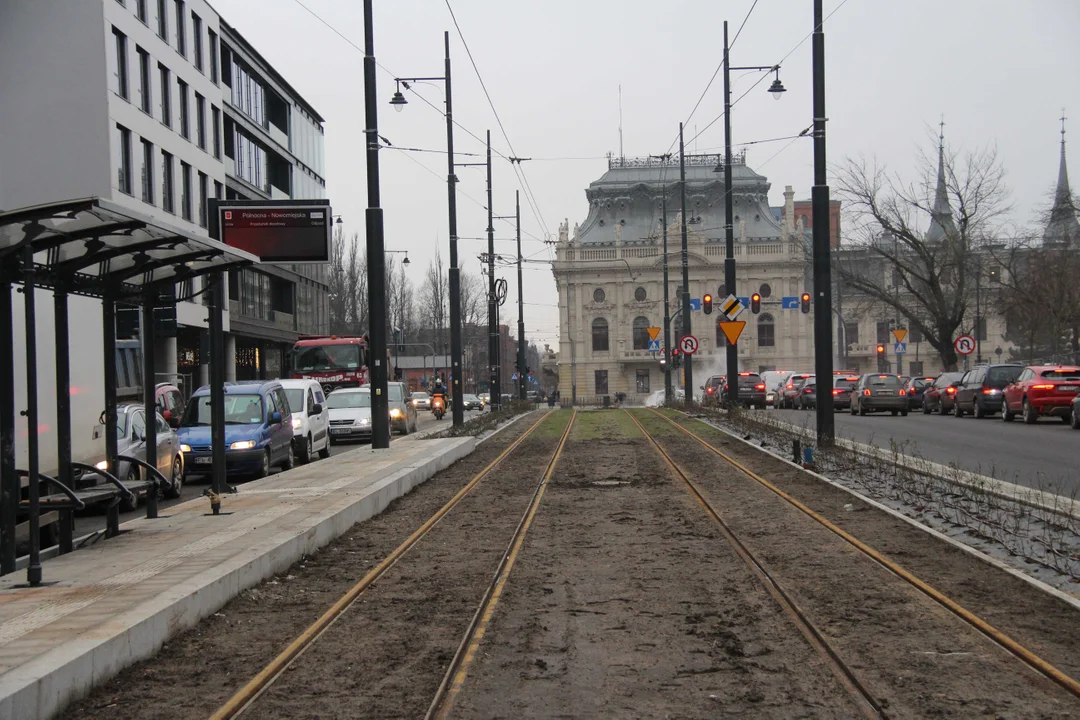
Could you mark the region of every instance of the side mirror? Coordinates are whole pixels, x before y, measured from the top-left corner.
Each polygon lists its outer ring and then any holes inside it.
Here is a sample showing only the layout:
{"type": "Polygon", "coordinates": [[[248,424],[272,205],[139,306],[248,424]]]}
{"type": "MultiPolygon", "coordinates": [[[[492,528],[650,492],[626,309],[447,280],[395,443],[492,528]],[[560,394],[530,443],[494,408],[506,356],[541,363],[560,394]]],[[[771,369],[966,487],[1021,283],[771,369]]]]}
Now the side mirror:
{"type": "Polygon", "coordinates": [[[308,414],[314,415],[318,415],[322,413],[324,409],[322,403],[315,403],[312,408],[311,412],[308,414]]]}
{"type": "Polygon", "coordinates": [[[270,417],[270,424],[278,424],[282,422],[282,414],[278,411],[274,411],[270,417]]]}

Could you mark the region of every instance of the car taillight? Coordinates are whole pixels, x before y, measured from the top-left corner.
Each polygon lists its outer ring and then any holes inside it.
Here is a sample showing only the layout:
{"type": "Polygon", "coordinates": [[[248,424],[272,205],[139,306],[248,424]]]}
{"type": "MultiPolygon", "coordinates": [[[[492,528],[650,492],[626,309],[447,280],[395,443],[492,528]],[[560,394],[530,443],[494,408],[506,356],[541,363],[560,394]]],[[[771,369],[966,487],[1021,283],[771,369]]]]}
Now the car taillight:
{"type": "Polygon", "coordinates": [[[905,396],[909,393],[908,392],[906,389],[900,389],[898,393],[898,395],[905,396]]]}
{"type": "Polygon", "coordinates": [[[714,388],[712,387],[707,388],[707,394],[711,394],[714,392],[714,388]]]}
{"type": "Polygon", "coordinates": [[[871,396],[871,394],[872,394],[870,389],[864,389],[863,394],[865,396],[871,396]]]}
{"type": "Polygon", "coordinates": [[[956,392],[956,388],[950,387],[946,389],[946,393],[949,394],[953,394],[956,392]]]}
{"type": "Polygon", "coordinates": [[[841,391],[842,390],[834,389],[832,392],[833,395],[839,395],[841,391]]]}
{"type": "Polygon", "coordinates": [[[1055,385],[1051,384],[1040,384],[1036,385],[1032,385],[1030,389],[1039,389],[1041,390],[1054,389],[1055,385]]]}
{"type": "Polygon", "coordinates": [[[814,390],[811,388],[805,388],[803,392],[808,394],[812,392],[814,390]]]}
{"type": "Polygon", "coordinates": [[[760,390],[765,390],[765,385],[763,384],[759,384],[755,386],[755,389],[760,390]]]}

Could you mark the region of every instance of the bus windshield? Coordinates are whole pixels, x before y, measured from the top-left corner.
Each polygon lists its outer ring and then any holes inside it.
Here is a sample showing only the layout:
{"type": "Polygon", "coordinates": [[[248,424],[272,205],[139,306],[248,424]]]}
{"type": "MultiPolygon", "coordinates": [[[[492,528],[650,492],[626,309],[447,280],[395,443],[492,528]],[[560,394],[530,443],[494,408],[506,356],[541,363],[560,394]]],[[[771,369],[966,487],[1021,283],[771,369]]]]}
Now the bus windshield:
{"type": "Polygon", "coordinates": [[[361,347],[356,344],[303,345],[294,349],[294,370],[303,372],[309,371],[354,370],[359,369],[363,364],[363,355],[361,347]]]}

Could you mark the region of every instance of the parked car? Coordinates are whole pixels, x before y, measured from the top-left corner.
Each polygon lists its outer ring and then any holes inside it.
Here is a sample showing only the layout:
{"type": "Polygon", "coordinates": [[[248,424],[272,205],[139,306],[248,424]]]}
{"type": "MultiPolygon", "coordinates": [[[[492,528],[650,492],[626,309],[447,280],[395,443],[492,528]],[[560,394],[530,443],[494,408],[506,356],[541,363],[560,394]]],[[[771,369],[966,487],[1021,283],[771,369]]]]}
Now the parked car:
{"type": "Polygon", "coordinates": [[[789,377],[782,390],[777,396],[778,407],[783,408],[790,408],[794,409],[796,399],[798,396],[801,386],[805,383],[807,379],[814,377],[812,373],[796,373],[789,377]]]}
{"type": "Polygon", "coordinates": [[[810,409],[816,407],[816,379],[812,378],[805,381],[800,389],[798,400],[798,408],[802,410],[810,409]]]}
{"type": "Polygon", "coordinates": [[[858,383],[860,376],[854,376],[834,377],[834,383],[833,396],[834,410],[849,409],[851,405],[851,397],[853,390],[858,383]]]}
{"type": "MultiPolygon", "coordinates": [[[[252,475],[259,478],[267,476],[275,465],[287,470],[294,466],[293,441],[294,434],[289,403],[282,384],[278,380],[229,383],[225,385],[225,413],[226,471],[229,476],[252,475]]],[[[177,432],[181,450],[185,456],[185,475],[209,473],[212,465],[210,387],[204,385],[194,393],[186,409],[177,432]]]]}
{"type": "MultiPolygon", "coordinates": [[[[397,431],[403,435],[407,435],[417,430],[418,408],[406,400],[406,385],[402,382],[388,382],[387,386],[388,400],[388,407],[390,416],[391,432],[397,431]]],[[[362,388],[367,388],[370,392],[370,385],[363,385],[362,388]]]]}
{"type": "Polygon", "coordinates": [[[949,414],[952,410],[957,385],[964,374],[963,372],[955,371],[940,374],[928,387],[924,388],[922,408],[924,414],[929,414],[935,411],[942,415],[949,414]]]}
{"type": "Polygon", "coordinates": [[[722,393],[722,389],[726,381],[725,375],[713,375],[707,378],[703,386],[701,387],[703,394],[702,404],[706,406],[719,406],[722,393]]]}
{"type": "MultiPolygon", "coordinates": [[[[184,476],[184,457],[176,432],[159,413],[155,413],[157,446],[157,469],[167,479],[171,481],[171,486],[162,489],[166,498],[179,498],[184,476]]],[[[146,421],[145,406],[141,404],[122,404],[117,407],[117,453],[146,461],[146,421]]],[[[147,471],[134,463],[120,459],[113,474],[124,483],[133,483],[142,480],[147,471]]],[[[85,487],[104,482],[100,476],[86,472],[78,481],[81,486],[85,487]]],[[[123,510],[137,510],[140,494],[134,494],[130,500],[121,500],[123,510]]],[[[108,465],[103,460],[97,464],[98,469],[106,470],[108,465]]]]}
{"type": "Polygon", "coordinates": [[[412,393],[410,396],[410,404],[419,411],[421,410],[428,411],[431,409],[431,397],[428,392],[418,391],[412,393]]]}
{"type": "MultiPolygon", "coordinates": [[[[738,403],[747,407],[765,408],[766,388],[759,374],[755,372],[739,372],[738,377],[738,403]]],[[[727,403],[728,395],[732,391],[730,383],[725,381],[721,394],[720,402],[727,403]]]]}
{"type": "Polygon", "coordinates": [[[470,394],[467,394],[462,396],[463,410],[467,411],[472,410],[483,410],[484,404],[478,396],[470,394]]]}
{"type": "Polygon", "coordinates": [[[293,444],[294,455],[301,463],[308,463],[313,459],[316,451],[324,459],[330,457],[329,413],[325,406],[325,399],[321,384],[313,379],[283,379],[279,381],[283,387],[292,412],[293,444]]]}
{"type": "Polygon", "coordinates": [[[1047,366],[1029,366],[1022,371],[1015,381],[1003,389],[1002,416],[1005,421],[1012,421],[1018,411],[1026,424],[1034,424],[1041,415],[1058,416],[1065,422],[1072,420],[1074,401],[1080,394],[1080,367],[1070,366],[1047,366]]]}
{"type": "Polygon", "coordinates": [[[175,428],[179,426],[186,404],[183,395],[177,386],[169,383],[158,383],[155,389],[155,398],[158,411],[170,427],[175,428]]]}
{"type": "Polygon", "coordinates": [[[330,438],[332,443],[345,439],[363,439],[370,440],[372,434],[371,419],[371,398],[369,386],[362,388],[341,388],[327,396],[327,408],[329,412],[330,438]]]}
{"type": "Polygon", "coordinates": [[[1004,389],[1016,380],[1024,368],[1017,364],[989,364],[977,366],[966,372],[957,387],[953,408],[954,416],[959,418],[971,412],[976,418],[982,418],[1000,411],[1002,407],[1004,389]]]}
{"type": "Polygon", "coordinates": [[[909,402],[909,409],[913,410],[922,408],[925,391],[931,386],[936,378],[932,377],[913,377],[908,380],[905,385],[909,402]]]}
{"type": "Polygon", "coordinates": [[[875,412],[879,410],[889,410],[895,417],[898,413],[904,416],[908,415],[908,401],[906,390],[897,375],[893,374],[876,373],[862,375],[852,392],[850,410],[851,414],[866,415],[867,412],[875,412]]]}

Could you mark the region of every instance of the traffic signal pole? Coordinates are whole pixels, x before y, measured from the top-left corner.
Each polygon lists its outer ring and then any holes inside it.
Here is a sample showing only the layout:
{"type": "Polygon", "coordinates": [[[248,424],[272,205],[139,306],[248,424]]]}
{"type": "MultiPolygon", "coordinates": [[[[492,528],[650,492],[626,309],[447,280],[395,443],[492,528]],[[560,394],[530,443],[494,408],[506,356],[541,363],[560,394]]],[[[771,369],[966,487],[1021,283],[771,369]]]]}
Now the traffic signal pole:
{"type": "MultiPolygon", "coordinates": [[[[727,21],[724,21],[724,74],[723,78],[724,90],[724,106],[725,154],[724,177],[725,199],[725,290],[727,294],[736,296],[736,268],[734,254],[732,151],[730,114],[731,107],[729,46],[727,21]]],[[[738,344],[728,343],[726,351],[726,372],[729,388],[728,396],[738,402],[740,390],[738,380],[738,344]]]]}
{"type": "MultiPolygon", "coordinates": [[[[683,124],[680,122],[679,141],[680,176],[681,214],[681,231],[682,247],[681,251],[682,271],[682,333],[684,337],[691,334],[690,309],[690,290],[688,272],[688,243],[687,232],[685,162],[683,135],[683,124]]],[[[693,408],[694,397],[692,365],[692,353],[684,356],[684,373],[685,403],[687,408],[693,408]]]]}
{"type": "Polygon", "coordinates": [[[663,327],[664,339],[664,374],[665,404],[670,404],[673,398],[671,369],[672,351],[670,327],[671,323],[668,282],[669,276],[668,251],[667,219],[666,208],[666,186],[662,191],[662,226],[663,248],[663,291],[664,323],[663,327]]]}
{"type": "Polygon", "coordinates": [[[523,291],[521,238],[520,223],[520,191],[515,191],[515,207],[517,254],[517,268],[518,302],[519,309],[518,316],[518,355],[519,399],[526,400],[526,384],[527,368],[524,318],[523,313],[523,291]]]}
{"type": "Polygon", "coordinates": [[[812,38],[813,78],[814,171],[815,183],[812,189],[813,245],[813,263],[815,306],[814,329],[815,351],[815,372],[817,383],[817,399],[815,403],[817,439],[818,446],[830,446],[834,443],[835,425],[833,393],[831,267],[829,187],[827,183],[825,85],[825,57],[822,0],[814,0],[814,25],[812,38]]]}

